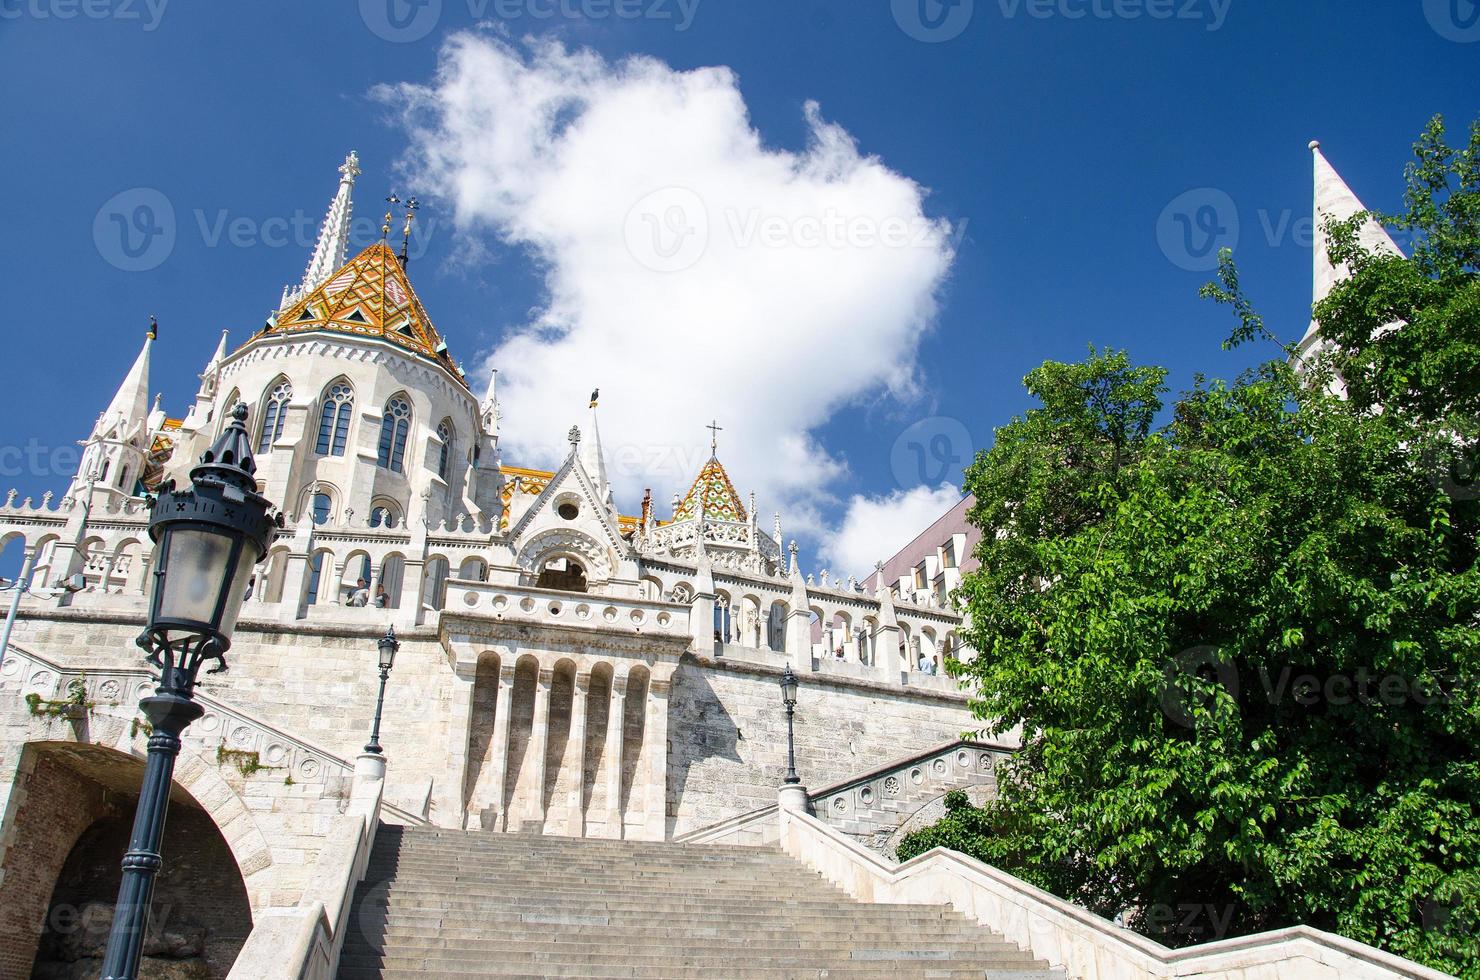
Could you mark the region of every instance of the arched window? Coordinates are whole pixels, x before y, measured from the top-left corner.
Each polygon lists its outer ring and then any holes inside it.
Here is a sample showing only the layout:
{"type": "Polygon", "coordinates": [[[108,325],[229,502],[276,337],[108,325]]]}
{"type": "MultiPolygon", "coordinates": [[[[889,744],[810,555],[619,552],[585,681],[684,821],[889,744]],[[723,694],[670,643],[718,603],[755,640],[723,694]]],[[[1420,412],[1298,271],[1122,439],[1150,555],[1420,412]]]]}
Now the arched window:
{"type": "Polygon", "coordinates": [[[445,419],[438,425],[437,433],[442,443],[439,456],[438,473],[444,480],[448,479],[450,465],[453,455],[454,431],[450,419],[445,419]]]}
{"type": "Polygon", "coordinates": [[[322,525],[328,522],[332,508],[332,498],[326,493],[320,492],[313,496],[311,503],[312,520],[315,525],[322,525]]]}
{"type": "Polygon", "coordinates": [[[391,528],[396,526],[397,518],[395,511],[391,508],[382,504],[376,504],[372,506],[368,524],[372,527],[382,527],[391,528]]]}
{"type": "Polygon", "coordinates": [[[336,381],[325,391],[321,412],[317,449],[319,455],[343,456],[353,410],[353,389],[345,381],[336,381]]]}
{"type": "Polygon", "coordinates": [[[305,600],[308,605],[317,605],[321,584],[325,552],[321,551],[313,555],[310,562],[310,576],[307,586],[305,600]]]}
{"type": "Polygon", "coordinates": [[[404,472],[404,460],[411,416],[410,405],[403,396],[395,396],[387,403],[383,416],[378,449],[377,466],[397,472],[404,472]]]}
{"type": "Polygon", "coordinates": [[[262,423],[257,450],[258,455],[270,452],[274,441],[282,435],[285,422],[287,404],[292,394],[291,384],[284,378],[278,382],[270,389],[263,408],[262,423]]]}

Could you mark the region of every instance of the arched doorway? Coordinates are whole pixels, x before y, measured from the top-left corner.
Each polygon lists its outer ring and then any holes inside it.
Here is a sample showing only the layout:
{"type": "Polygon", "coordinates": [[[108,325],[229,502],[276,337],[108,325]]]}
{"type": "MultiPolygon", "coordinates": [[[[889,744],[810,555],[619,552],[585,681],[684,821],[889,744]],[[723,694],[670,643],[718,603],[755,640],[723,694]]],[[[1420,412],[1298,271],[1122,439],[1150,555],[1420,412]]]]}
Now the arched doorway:
{"type": "Polygon", "coordinates": [[[587,592],[587,579],[584,567],[574,559],[564,556],[556,556],[548,559],[541,565],[536,584],[536,588],[582,593],[587,592]]]}
{"type": "MultiPolygon", "coordinates": [[[[98,746],[74,743],[41,743],[27,746],[17,782],[23,801],[12,815],[0,882],[0,975],[52,980],[99,975],[143,769],[143,760],[98,746]]],[[[164,865],[156,881],[143,976],[225,978],[253,926],[247,890],[231,850],[211,817],[188,792],[175,783],[162,853],[164,865]]]]}

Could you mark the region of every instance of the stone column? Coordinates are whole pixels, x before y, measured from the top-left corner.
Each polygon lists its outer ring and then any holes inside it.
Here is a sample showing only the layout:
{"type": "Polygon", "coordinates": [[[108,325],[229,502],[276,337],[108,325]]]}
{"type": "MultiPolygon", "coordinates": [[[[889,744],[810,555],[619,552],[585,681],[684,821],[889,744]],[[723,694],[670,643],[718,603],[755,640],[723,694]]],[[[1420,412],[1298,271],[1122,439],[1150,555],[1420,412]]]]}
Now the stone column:
{"type": "Polygon", "coordinates": [[[608,836],[619,840],[624,836],[621,797],[622,770],[624,757],[623,744],[623,730],[627,677],[625,673],[613,676],[607,722],[607,736],[604,749],[604,762],[607,778],[607,812],[608,836]]]}
{"type": "MultiPolygon", "coordinates": [[[[489,751],[489,758],[484,770],[486,782],[490,785],[493,796],[491,820],[484,823],[484,829],[503,830],[507,828],[506,798],[507,794],[506,782],[515,672],[515,664],[512,656],[501,661],[495,710],[494,729],[489,751]]],[[[474,803],[479,804],[488,796],[487,790],[481,794],[475,786],[474,803]]]]}
{"type": "Polygon", "coordinates": [[[544,786],[546,774],[546,755],[548,747],[550,694],[553,677],[553,668],[541,666],[538,671],[535,695],[535,702],[529,748],[532,755],[532,780],[534,792],[533,800],[528,800],[524,812],[529,820],[538,821],[542,830],[545,817],[544,796],[544,786]]]}
{"type": "Polygon", "coordinates": [[[419,624],[421,614],[424,562],[420,559],[413,560],[408,558],[403,560],[403,565],[400,600],[395,619],[397,625],[409,629],[419,624]]]}
{"type": "Polygon", "coordinates": [[[449,727],[454,736],[450,742],[446,778],[442,780],[439,792],[439,812],[446,814],[461,813],[463,829],[469,829],[469,817],[472,813],[472,793],[477,787],[467,788],[467,780],[470,757],[472,709],[476,677],[476,665],[470,670],[455,662],[452,677],[452,690],[448,702],[450,710],[449,727]]]}
{"type": "Polygon", "coordinates": [[[141,547],[131,567],[125,586],[125,593],[133,595],[148,595],[150,583],[149,571],[152,557],[152,549],[141,547]]]}
{"type": "Polygon", "coordinates": [[[566,832],[570,836],[585,837],[584,813],[581,806],[584,784],[585,749],[590,681],[590,672],[586,671],[577,674],[574,680],[572,696],[572,716],[568,735],[566,757],[570,757],[571,745],[575,745],[576,757],[576,782],[569,794],[567,805],[568,820],[566,832]]]}
{"type": "Polygon", "coordinates": [[[666,803],[667,799],[666,770],[668,749],[667,738],[667,720],[669,696],[671,691],[671,677],[661,677],[655,673],[649,680],[644,719],[644,744],[649,763],[646,775],[646,822],[645,835],[647,839],[660,841],[666,839],[666,803]]]}
{"type": "Polygon", "coordinates": [[[320,577],[320,587],[321,593],[327,584],[329,590],[328,605],[343,605],[343,598],[341,586],[343,571],[343,561],[332,553],[326,553],[320,577]]]}

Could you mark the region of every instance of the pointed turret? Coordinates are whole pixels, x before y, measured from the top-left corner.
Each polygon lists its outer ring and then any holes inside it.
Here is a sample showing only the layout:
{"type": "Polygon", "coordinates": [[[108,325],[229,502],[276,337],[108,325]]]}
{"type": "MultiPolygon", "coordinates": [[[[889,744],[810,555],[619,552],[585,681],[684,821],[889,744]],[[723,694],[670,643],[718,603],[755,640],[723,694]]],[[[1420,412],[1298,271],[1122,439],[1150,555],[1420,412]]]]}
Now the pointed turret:
{"type": "Polygon", "coordinates": [[[297,286],[285,286],[279,306],[280,310],[285,309],[326,280],[347,261],[352,212],[352,192],[355,179],[361,172],[356,151],[351,151],[339,169],[341,179],[335,196],[330,204],[314,250],[302,279],[297,286]]]}
{"type": "MultiPolygon", "coordinates": [[[[1313,154],[1314,172],[1314,197],[1313,212],[1315,231],[1313,266],[1313,304],[1319,303],[1329,295],[1335,286],[1350,274],[1345,266],[1332,265],[1329,255],[1330,244],[1325,228],[1328,221],[1345,221],[1367,210],[1365,206],[1325,157],[1317,140],[1308,145],[1313,154]]],[[[1369,218],[1361,227],[1358,240],[1369,252],[1399,255],[1403,253],[1378,221],[1369,218]]],[[[1313,318],[1298,351],[1302,359],[1314,349],[1318,340],[1319,324],[1313,318]]]]}
{"type": "Polygon", "coordinates": [[[497,437],[499,433],[500,412],[497,394],[497,385],[498,369],[492,368],[490,373],[483,400],[481,404],[481,414],[484,433],[490,436],[497,437]]]}
{"type": "Polygon", "coordinates": [[[149,373],[152,347],[154,337],[152,333],[147,336],[136,359],[111,401],[94,426],[93,435],[110,438],[122,438],[125,434],[143,426],[147,418],[150,406],[149,395],[149,373]]]}
{"type": "Polygon", "coordinates": [[[137,357],[105,410],[100,414],[83,446],[79,468],[69,490],[69,496],[76,496],[93,483],[116,494],[127,495],[143,468],[150,441],[149,422],[150,413],[149,380],[151,353],[156,331],[151,328],[137,357]]]}
{"type": "Polygon", "coordinates": [[[594,391],[590,404],[590,438],[584,441],[581,448],[582,463],[598,490],[603,496],[603,501],[609,509],[615,510],[612,488],[608,479],[597,416],[597,397],[594,391]]]}

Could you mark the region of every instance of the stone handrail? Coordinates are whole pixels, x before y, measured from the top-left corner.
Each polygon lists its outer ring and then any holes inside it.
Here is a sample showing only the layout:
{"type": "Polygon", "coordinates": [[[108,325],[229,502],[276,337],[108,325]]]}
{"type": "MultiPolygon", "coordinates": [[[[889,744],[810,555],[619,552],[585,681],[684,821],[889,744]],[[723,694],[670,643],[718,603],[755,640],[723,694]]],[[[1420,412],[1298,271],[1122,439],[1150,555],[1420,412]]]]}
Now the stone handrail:
{"type": "Polygon", "coordinates": [[[308,883],[295,907],[268,910],[260,916],[228,975],[228,980],[330,980],[337,974],[338,962],[351,921],[354,891],[364,877],[379,820],[385,769],[384,757],[362,755],[358,764],[349,809],[336,820],[316,861],[308,883]]]}
{"type": "Polygon", "coordinates": [[[986,864],[939,847],[897,866],[809,815],[781,808],[778,812],[780,848],[861,901],[907,904],[947,904],[1078,980],[1137,980],[1196,977],[1200,980],[1305,980],[1316,977],[1354,980],[1453,980],[1445,974],[1353,940],[1302,926],[1173,950],[1121,927],[986,864]]]}

